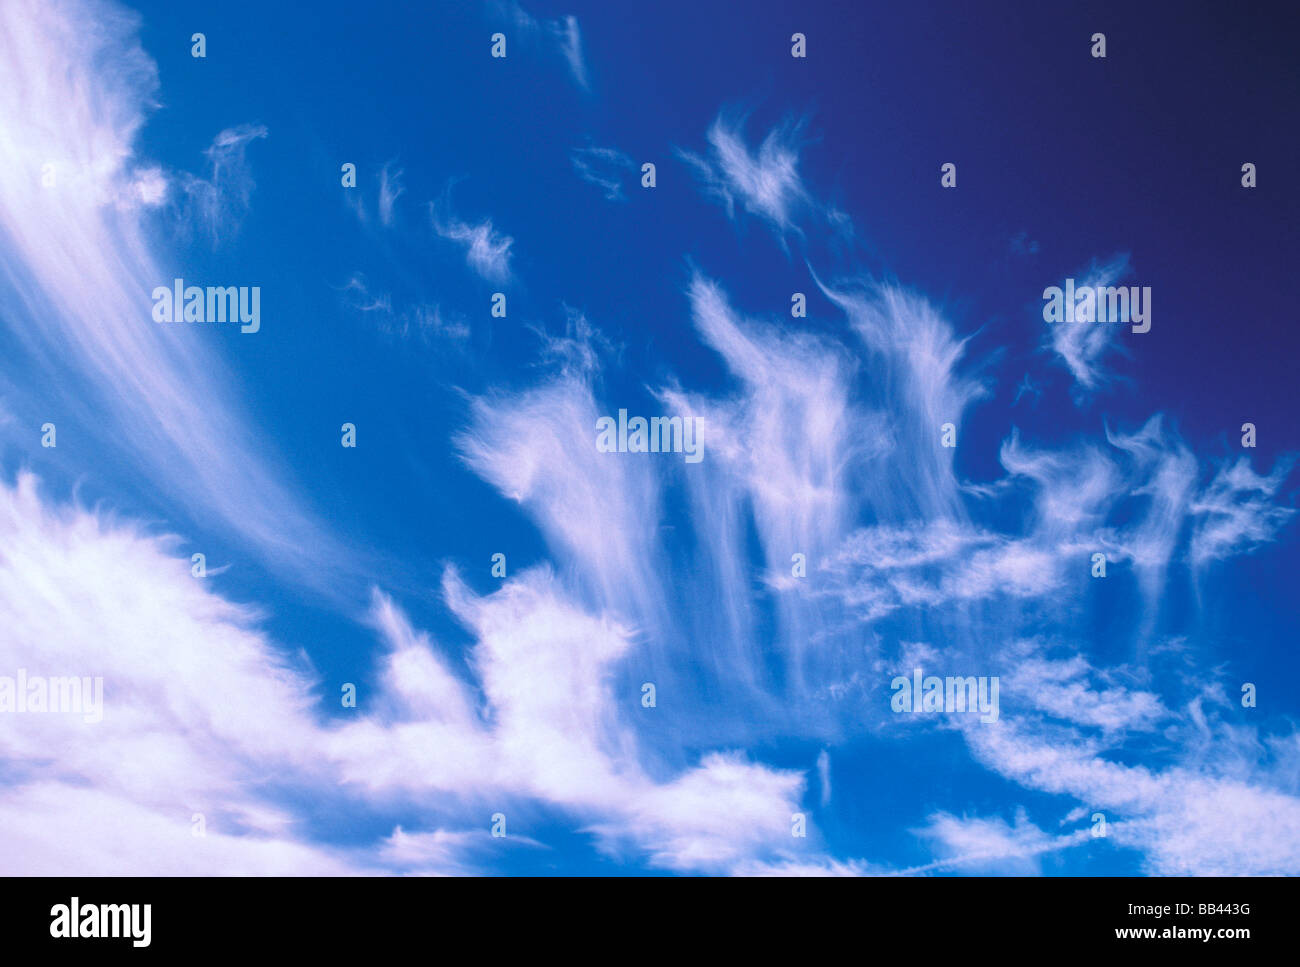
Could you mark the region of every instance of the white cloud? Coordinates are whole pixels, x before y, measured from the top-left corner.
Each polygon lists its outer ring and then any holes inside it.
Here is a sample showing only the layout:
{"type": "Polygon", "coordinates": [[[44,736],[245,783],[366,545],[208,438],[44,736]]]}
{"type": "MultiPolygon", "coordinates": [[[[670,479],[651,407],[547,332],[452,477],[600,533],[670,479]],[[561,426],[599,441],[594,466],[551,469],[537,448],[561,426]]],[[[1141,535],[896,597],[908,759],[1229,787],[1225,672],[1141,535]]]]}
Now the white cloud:
{"type": "Polygon", "coordinates": [[[372,293],[364,276],[358,273],[352,276],[342,288],[343,292],[348,293],[350,306],[376,325],[379,330],[391,336],[402,338],[414,338],[423,341],[444,340],[459,344],[470,337],[470,328],[462,316],[444,311],[439,304],[418,302],[394,307],[392,295],[386,292],[379,294],[372,293]]]}
{"type": "Polygon", "coordinates": [[[767,221],[780,237],[797,229],[795,219],[799,211],[811,201],[798,172],[801,123],[787,123],[771,130],[754,152],[745,145],[741,124],[719,116],[710,127],[707,137],[710,148],[707,158],[682,149],[677,153],[696,173],[705,191],[722,201],[730,218],[735,218],[737,206],[767,221]]]}
{"type": "Polygon", "coordinates": [[[597,405],[586,377],[570,373],[534,390],[512,396],[493,396],[473,401],[469,428],[455,439],[469,466],[507,497],[522,504],[536,520],[554,551],[566,561],[574,578],[594,608],[623,616],[629,626],[663,628],[668,608],[658,576],[669,567],[658,544],[657,519],[660,485],[647,469],[596,450],[597,405]]]}
{"type": "Polygon", "coordinates": [[[340,729],[328,747],[344,764],[347,781],[364,785],[372,795],[439,790],[478,802],[505,803],[534,798],[573,811],[609,853],[631,850],[645,854],[649,862],[679,870],[726,871],[738,863],[784,856],[790,839],[790,820],[805,782],[800,774],[770,769],[734,753],[711,753],[670,781],[654,782],[640,768],[634,736],[616,710],[635,703],[617,701],[612,692],[614,666],[627,655],[632,639],[627,629],[585,613],[567,600],[554,576],[544,569],[519,573],[489,597],[475,597],[453,572],[444,581],[447,603],[477,641],[468,661],[481,687],[485,713],[475,712],[467,687],[389,604],[381,599],[376,618],[394,646],[385,673],[380,715],[340,729]]]}
{"type": "MultiPolygon", "coordinates": [[[[1042,323],[1042,314],[1036,314],[1036,321],[1048,326],[1049,331],[1045,341],[1060,357],[1075,379],[1080,394],[1094,392],[1108,380],[1101,366],[1101,359],[1107,349],[1113,347],[1112,336],[1118,325],[1106,323],[1042,323]]],[[[1076,279],[1077,286],[1083,287],[1113,286],[1131,272],[1128,253],[1118,253],[1105,262],[1094,261],[1076,279]]]]}
{"type": "Polygon", "coordinates": [[[1074,846],[1086,840],[1087,830],[1052,838],[1029,820],[1022,808],[1016,812],[1014,825],[999,817],[958,817],[941,811],[929,817],[927,825],[914,832],[930,841],[940,859],[933,864],[907,871],[914,873],[947,868],[956,868],[968,873],[1031,875],[1041,873],[1041,858],[1043,854],[1074,846]]]}
{"type": "Polygon", "coordinates": [[[540,37],[544,43],[551,45],[562,55],[576,83],[584,90],[589,88],[588,70],[583,56],[581,33],[576,17],[569,15],[552,19],[539,19],[528,12],[515,0],[489,0],[488,6],[493,16],[500,20],[506,21],[519,32],[513,40],[529,39],[534,36],[540,37]]]}
{"type": "Polygon", "coordinates": [[[1158,696],[1151,692],[1105,681],[1116,674],[1116,669],[1100,673],[1081,655],[1060,659],[1046,657],[1029,641],[1006,648],[1002,659],[1009,671],[1002,676],[1002,691],[1006,699],[1022,707],[1035,709],[1051,717],[1080,725],[1101,729],[1106,733],[1153,730],[1169,713],[1158,696]],[[1103,678],[1102,687],[1094,687],[1093,678],[1103,678]]]}
{"type": "Polygon", "coordinates": [[[464,249],[467,264],[485,280],[496,283],[507,282],[511,276],[510,263],[513,238],[501,234],[495,230],[491,218],[472,224],[450,217],[442,217],[435,206],[431,206],[432,222],[435,232],[441,237],[457,244],[464,249]]]}
{"type": "Polygon", "coordinates": [[[304,843],[290,817],[255,792],[268,774],[301,775],[314,771],[313,679],[300,661],[273,649],[253,627],[254,613],[218,598],[189,573],[188,562],[168,555],[169,544],[79,510],[44,505],[31,476],[22,476],[13,488],[0,483],[0,663],[7,676],[25,668],[29,675],[95,677],[103,679],[103,718],[95,723],[67,713],[0,713],[0,761],[9,778],[0,801],[0,853],[7,874],[343,872],[349,864],[328,850],[304,843]],[[193,814],[206,817],[207,838],[191,836],[193,814]]]}
{"type": "MultiPolygon", "coordinates": [[[[205,153],[212,170],[206,179],[187,174],[181,176],[180,187],[186,197],[185,221],[198,223],[206,230],[215,245],[235,232],[249,205],[254,185],[246,160],[247,146],[251,141],[267,137],[268,131],[264,125],[241,125],[220,132],[205,153]]],[[[149,193],[142,188],[141,195],[149,193]]]]}
{"type": "Polygon", "coordinates": [[[636,170],[632,159],[617,149],[590,145],[572,149],[570,156],[574,168],[583,179],[601,188],[607,200],[618,201],[627,199],[623,192],[623,178],[625,173],[636,170]]]}
{"type": "Polygon", "coordinates": [[[308,876],[347,876],[365,872],[354,859],[282,837],[231,835],[214,823],[201,838],[192,834],[191,805],[181,798],[169,805],[151,808],[123,795],[66,783],[40,782],[7,787],[0,795],[0,872],[7,876],[308,876]]]}
{"type": "Polygon", "coordinates": [[[0,488],[0,667],[53,676],[102,676],[105,714],[99,723],[60,713],[0,714],[0,758],[9,786],[0,798],[0,843],[5,873],[330,873],[392,869],[431,873],[479,868],[495,855],[480,834],[484,803],[525,818],[535,802],[572,812],[609,852],[629,849],[670,868],[724,872],[737,863],[789,859],[789,824],[805,780],[797,773],[770,769],[734,753],[712,753],[663,782],[653,780],[641,769],[636,744],[611,690],[614,668],[631,647],[627,630],[574,606],[546,570],[523,571],[489,597],[477,597],[452,573],[445,581],[447,603],[476,639],[467,663],[458,668],[383,595],[376,596],[369,621],[389,645],[377,682],[355,714],[338,726],[321,723],[315,680],[300,658],[286,655],[256,629],[256,614],[217,597],[168,551],[169,544],[79,510],[44,505],[30,476],[0,488]],[[315,842],[276,798],[280,790],[342,798],[353,812],[402,800],[418,802],[439,827],[431,833],[396,831],[382,843],[344,849],[315,842]],[[196,814],[203,814],[206,836],[192,836],[196,814]]]}
{"type": "Polygon", "coordinates": [[[403,171],[399,169],[393,170],[391,161],[382,167],[380,173],[379,212],[381,223],[387,227],[393,225],[394,215],[394,206],[397,199],[405,190],[401,182],[403,171]]]}
{"type": "MultiPolygon", "coordinates": [[[[100,456],[96,443],[150,478],[150,489],[180,502],[202,520],[219,522],[249,541],[273,566],[293,571],[311,587],[330,587],[351,558],[289,491],[281,468],[270,465],[239,404],[238,381],[195,330],[166,330],[151,320],[151,291],[182,273],[153,249],[151,211],[164,192],[161,169],[136,155],[134,141],[157,94],[157,69],[138,44],[138,18],[109,3],[13,1],[0,6],[0,170],[0,257],[8,269],[0,321],[13,337],[11,365],[14,397],[41,400],[41,419],[80,418],[87,426],[84,451],[100,456]],[[44,165],[54,165],[55,183],[43,188],[44,165]]],[[[246,125],[221,133],[209,151],[211,179],[188,181],[191,199],[205,226],[219,232],[226,216],[243,206],[251,187],[242,163],[244,148],[264,130],[246,125]]]]}
{"type": "Polygon", "coordinates": [[[1191,503],[1190,510],[1197,520],[1191,542],[1191,557],[1195,566],[1202,567],[1212,561],[1247,552],[1266,542],[1273,540],[1295,512],[1292,508],[1280,507],[1270,502],[1290,473],[1290,462],[1281,464],[1267,477],[1255,473],[1243,456],[1233,464],[1223,466],[1208,487],[1191,503]]]}
{"type": "Polygon", "coordinates": [[[996,727],[966,730],[978,759],[1009,779],[1043,792],[1071,795],[1107,816],[1108,837],[1115,845],[1143,851],[1148,872],[1160,875],[1250,875],[1293,874],[1300,869],[1300,797],[1255,784],[1174,766],[1162,772],[1142,766],[1126,765],[1100,757],[1092,744],[1058,731],[1043,733],[1028,724],[1009,721],[1005,716],[996,727]]]}
{"type": "Polygon", "coordinates": [[[581,34],[577,19],[570,15],[565,17],[553,27],[558,36],[561,50],[576,82],[585,90],[589,85],[586,65],[583,56],[581,34]]]}

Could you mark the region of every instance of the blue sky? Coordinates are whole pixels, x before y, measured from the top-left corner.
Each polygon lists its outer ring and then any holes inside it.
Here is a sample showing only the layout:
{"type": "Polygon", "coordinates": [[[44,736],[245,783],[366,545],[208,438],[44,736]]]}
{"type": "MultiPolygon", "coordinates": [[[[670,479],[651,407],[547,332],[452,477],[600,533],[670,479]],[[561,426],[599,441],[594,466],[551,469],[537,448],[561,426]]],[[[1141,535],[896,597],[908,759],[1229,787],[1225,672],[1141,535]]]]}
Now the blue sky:
{"type": "Polygon", "coordinates": [[[1288,284],[1296,257],[1294,29],[1260,10],[1225,13],[1197,4],[960,7],[687,3],[320,4],[309,18],[287,5],[13,1],[0,19],[0,672],[104,677],[104,720],[0,713],[0,856],[8,873],[699,873],[1136,874],[1300,872],[1300,670],[1294,651],[1296,397],[1288,284]],[[1151,326],[1044,322],[1042,292],[1067,280],[1150,288],[1151,326]],[[260,327],[154,321],[152,291],[173,282],[260,288],[260,327]],[[892,682],[914,670],[1000,681],[998,721],[963,713],[894,713],[892,682]],[[622,411],[703,421],[703,455],[598,452],[596,419],[622,411]]]}

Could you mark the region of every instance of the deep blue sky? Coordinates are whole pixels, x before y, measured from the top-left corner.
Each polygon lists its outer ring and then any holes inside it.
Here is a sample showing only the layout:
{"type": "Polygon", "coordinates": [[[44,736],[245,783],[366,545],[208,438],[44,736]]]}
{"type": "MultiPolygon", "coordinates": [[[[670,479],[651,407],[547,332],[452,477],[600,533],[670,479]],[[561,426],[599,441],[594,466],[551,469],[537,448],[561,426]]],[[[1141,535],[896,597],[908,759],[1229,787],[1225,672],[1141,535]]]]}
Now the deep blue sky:
{"type": "MultiPolygon", "coordinates": [[[[509,7],[475,3],[234,3],[138,2],[140,45],[157,66],[157,102],[132,147],[166,172],[174,194],[143,221],[162,279],[262,286],[262,331],[169,329],[162,339],[202,338],[261,460],[338,543],[319,552],[314,581],[140,473],[127,453],[102,442],[75,455],[5,439],[4,470],[36,469],[57,498],[78,495],[208,552],[216,593],[260,609],[260,629],[285,653],[306,652],[320,689],[311,713],[332,728],[363,712],[336,707],[339,682],[378,692],[380,655],[368,610],[376,587],[434,639],[486,710],[471,630],[449,610],[440,585],[448,565],[479,595],[497,591],[488,558],[506,552],[511,574],[547,564],[580,607],[636,626],[631,654],[610,669],[620,724],[641,743],[644,772],[666,782],[719,749],[808,776],[803,798],[825,857],[870,868],[960,872],[1128,873],[1221,868],[1216,858],[1168,846],[1187,817],[1143,802],[1106,807],[1061,779],[1028,775],[957,728],[899,730],[888,723],[889,680],[921,642],[961,673],[1013,675],[1012,641],[1036,640],[1043,661],[1087,660],[1072,712],[1031,703],[1034,735],[1050,746],[1062,728],[1098,758],[1176,783],[1232,781],[1295,801],[1295,683],[1294,523],[1242,528],[1204,568],[1191,561],[1219,471],[1244,457],[1270,488],[1245,516],[1295,505],[1295,477],[1268,478],[1298,451],[1293,280],[1297,253],[1297,29],[1281,6],[1186,3],[903,3],[530,3],[526,28],[509,7]],[[1073,548],[1064,584],[1029,594],[990,593],[844,624],[852,586],[791,625],[837,654],[839,676],[795,696],[784,678],[770,696],[791,718],[744,705],[701,670],[726,642],[682,639],[744,587],[756,618],[753,645],[776,668],[788,632],[765,576],[766,530],[743,508],[736,546],[711,550],[749,576],[730,585],[699,573],[700,547],[717,538],[674,476],[660,505],[608,493],[663,540],[659,591],[676,617],[656,627],[649,611],[595,593],[589,566],[547,534],[545,510],[522,506],[470,464],[463,441],[477,398],[512,413],[557,374],[544,350],[581,314],[600,365],[589,386],[599,412],[661,413],[655,391],[672,386],[715,402],[743,395],[726,356],[697,332],[690,292],[695,273],[718,283],[739,315],[838,344],[860,367],[846,381],[849,399],[874,403],[891,433],[911,418],[904,371],[863,349],[848,318],[813,281],[902,288],[933,304],[965,351],[941,380],[981,386],[962,411],[950,491],[969,527],[998,539],[1073,548]],[[1151,332],[1119,332],[1097,362],[1101,385],[1083,388],[1050,346],[1041,291],[1125,252],[1124,282],[1153,290],[1151,332]],[[712,160],[707,134],[720,118],[752,151],[785,124],[806,199],[786,228],[709,196],[684,153],[712,160]],[[1090,530],[1060,534],[1032,514],[1030,476],[1013,479],[1001,447],[1015,432],[1024,446],[1070,460],[1094,447],[1118,460],[1114,501],[1090,530]],[[253,187],[213,240],[180,200],[185,176],[222,181],[203,155],[219,131],[264,125],[231,168],[253,187]],[[1132,467],[1106,435],[1134,435],[1160,414],[1159,459],[1185,449],[1195,469],[1173,519],[1151,508],[1171,492],[1175,461],[1132,467]],[[484,278],[434,225],[438,214],[513,238],[507,280],[484,278]],[[1082,544],[1104,533],[1140,556],[1164,534],[1175,545],[1149,582],[1121,559],[1104,583],[1090,580],[1082,544]],[[581,176],[572,153],[590,146],[658,165],[653,191],[627,169],[616,201],[581,176]],[[666,699],[649,726],[635,707],[642,647],[679,676],[681,708],[666,699]],[[1045,840],[1085,828],[1095,807],[1134,825],[1127,839],[1045,847],[1045,840]],[[460,336],[400,329],[402,313],[434,305],[460,336]],[[566,61],[555,31],[571,15],[579,26],[585,87],[566,61]],[[852,679],[863,694],[820,719],[829,689],[852,679]],[[384,225],[378,199],[384,168],[402,189],[384,225]],[[820,802],[816,758],[827,750],[835,794],[820,802]],[[1127,720],[1091,736],[1093,702],[1127,720]],[[1127,703],[1135,691],[1160,700],[1153,725],[1127,703]],[[1254,711],[1236,701],[1245,680],[1268,692],[1254,711]],[[808,293],[808,319],[789,318],[793,291],[808,293]],[[508,34],[508,58],[487,56],[494,31],[508,34]],[[357,450],[338,446],[342,422],[358,426],[357,450]],[[494,291],[509,296],[507,319],[488,315],[494,291]],[[792,32],[807,34],[808,58],[790,57],[792,32]],[[1257,425],[1258,448],[1242,450],[1239,426],[1257,425]],[[340,187],[342,163],[357,164],[358,188],[340,187]],[[1257,165],[1258,188],[1241,188],[1241,163],[1257,165]],[[943,163],[957,164],[957,189],[939,187],[943,163]],[[393,312],[362,311],[359,304],[382,293],[393,312]],[[207,58],[190,56],[192,32],[206,33],[207,58]],[[1106,33],[1106,59],[1088,54],[1095,31],[1106,33]],[[961,483],[993,485],[993,498],[958,491],[961,483]],[[998,856],[953,861],[993,843],[998,856]],[[852,220],[851,234],[833,229],[832,212],[852,220]]],[[[392,831],[473,828],[480,792],[405,794],[363,802],[347,784],[309,787],[285,779],[258,790],[303,821],[298,834],[323,848],[369,846],[392,831]]],[[[496,872],[656,872],[699,868],[660,861],[653,847],[597,848],[602,808],[514,790],[511,826],[544,846],[473,856],[473,868],[496,872]]],[[[868,500],[929,459],[903,447],[846,480],[844,529],[924,529],[928,522],[868,500]]],[[[1067,462],[1051,488],[1083,479],[1067,462]]],[[[210,453],[214,475],[240,472],[210,453]]],[[[887,576],[858,571],[863,588],[887,576]]]]}

